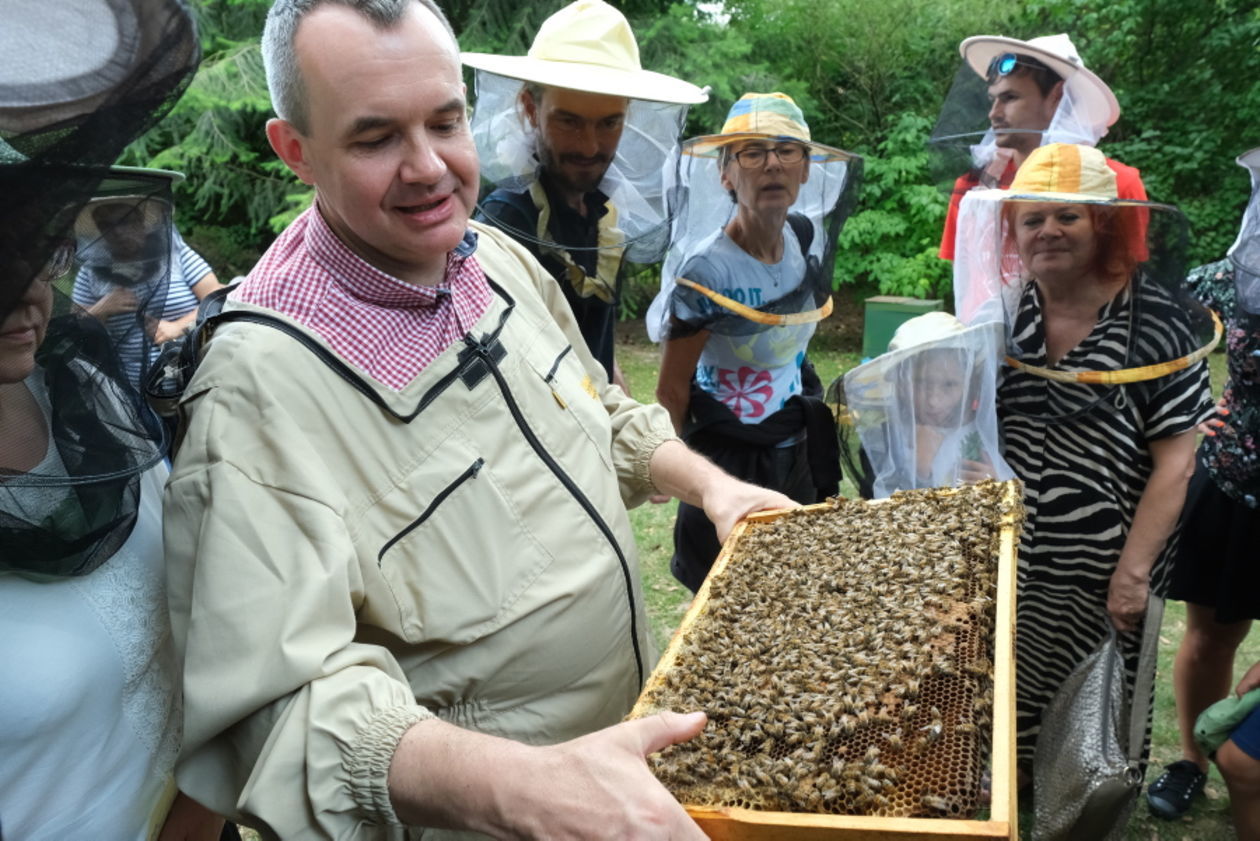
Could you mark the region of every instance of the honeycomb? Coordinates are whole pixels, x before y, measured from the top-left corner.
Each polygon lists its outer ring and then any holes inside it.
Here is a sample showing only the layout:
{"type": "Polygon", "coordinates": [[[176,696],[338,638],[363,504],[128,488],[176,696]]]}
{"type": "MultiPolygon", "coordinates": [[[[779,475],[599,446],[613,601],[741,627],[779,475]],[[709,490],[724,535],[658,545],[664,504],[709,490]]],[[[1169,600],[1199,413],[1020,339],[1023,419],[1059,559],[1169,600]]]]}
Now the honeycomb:
{"type": "Polygon", "coordinates": [[[722,570],[711,576],[703,608],[676,643],[670,667],[654,675],[635,710],[641,716],[663,709],[706,711],[710,721],[700,736],[650,757],[654,773],[681,802],[696,806],[873,816],[970,817],[979,809],[980,778],[989,761],[993,699],[992,648],[1000,529],[1020,493],[1005,497],[1011,483],[986,482],[961,488],[902,492],[881,503],[839,499],[824,509],[794,511],[772,521],[749,523],[722,570]]]}

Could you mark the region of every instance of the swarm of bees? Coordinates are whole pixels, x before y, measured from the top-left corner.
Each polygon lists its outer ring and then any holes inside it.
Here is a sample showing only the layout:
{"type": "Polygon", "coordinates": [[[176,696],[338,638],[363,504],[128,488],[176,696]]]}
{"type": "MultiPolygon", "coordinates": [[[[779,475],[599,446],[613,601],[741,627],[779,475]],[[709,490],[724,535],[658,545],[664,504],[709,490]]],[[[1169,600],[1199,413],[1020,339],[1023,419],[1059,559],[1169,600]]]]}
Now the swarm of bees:
{"type": "Polygon", "coordinates": [[[737,806],[762,810],[884,816],[972,816],[979,806],[981,772],[987,767],[993,703],[992,648],[999,534],[1004,515],[1010,523],[1009,483],[986,482],[957,489],[901,492],[881,503],[838,499],[826,510],[798,511],[769,522],[750,524],[723,570],[711,578],[705,608],[687,629],[669,670],[655,674],[637,708],[641,715],[662,709],[707,711],[710,723],[699,737],[651,757],[654,772],[681,802],[700,806],[737,806]]]}

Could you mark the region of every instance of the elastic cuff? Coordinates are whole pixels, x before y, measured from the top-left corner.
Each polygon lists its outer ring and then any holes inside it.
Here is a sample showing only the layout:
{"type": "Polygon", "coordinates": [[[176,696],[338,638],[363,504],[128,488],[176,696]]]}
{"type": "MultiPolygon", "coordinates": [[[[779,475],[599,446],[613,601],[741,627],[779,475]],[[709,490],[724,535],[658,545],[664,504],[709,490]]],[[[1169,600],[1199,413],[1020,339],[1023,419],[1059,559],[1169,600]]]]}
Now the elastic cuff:
{"type": "Polygon", "coordinates": [[[662,493],[661,489],[656,486],[652,478],[650,465],[652,457],[659,446],[668,441],[676,441],[683,443],[681,438],[671,432],[667,433],[654,429],[644,436],[644,445],[638,452],[632,466],[635,480],[650,488],[657,493],[662,493]]]}
{"type": "Polygon", "coordinates": [[[358,733],[347,761],[347,769],[350,779],[351,796],[369,821],[378,825],[402,826],[394,810],[388,791],[388,773],[391,761],[403,734],[415,724],[433,717],[433,713],[424,708],[412,705],[388,708],[381,711],[358,733]]]}

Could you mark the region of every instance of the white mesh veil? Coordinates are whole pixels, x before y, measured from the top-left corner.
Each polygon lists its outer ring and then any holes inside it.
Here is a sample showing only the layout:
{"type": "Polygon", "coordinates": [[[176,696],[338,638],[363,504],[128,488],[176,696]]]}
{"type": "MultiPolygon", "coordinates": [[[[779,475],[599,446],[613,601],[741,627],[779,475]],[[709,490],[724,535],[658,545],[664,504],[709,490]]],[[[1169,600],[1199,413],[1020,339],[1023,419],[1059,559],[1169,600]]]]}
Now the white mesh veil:
{"type": "Polygon", "coordinates": [[[901,489],[948,486],[988,476],[1004,481],[1014,476],[1000,453],[995,391],[1006,342],[1002,324],[990,322],[884,354],[847,372],[843,378],[842,415],[856,431],[867,460],[874,498],[884,498],[901,489]]]}
{"type": "MultiPolygon", "coordinates": [[[[822,147],[810,148],[808,177],[790,210],[788,224],[795,242],[806,252],[806,278],[776,301],[738,301],[762,312],[787,315],[821,306],[830,295],[836,243],[845,221],[853,209],[861,179],[862,158],[840,150],[819,151],[822,147]]],[[[737,206],[721,183],[719,156],[688,153],[693,141],[687,141],[667,170],[666,185],[673,217],[669,250],[662,269],[661,290],[649,308],[646,325],[650,339],[657,342],[671,335],[671,318],[680,306],[692,312],[702,309],[698,294],[675,283],[683,266],[733,218],[737,206]]],[[[718,312],[703,327],[721,333],[748,333],[767,328],[734,312],[718,312]]]]}
{"type": "Polygon", "coordinates": [[[1260,147],[1249,151],[1237,159],[1238,164],[1249,170],[1252,188],[1250,200],[1244,213],[1238,236],[1227,254],[1235,269],[1235,280],[1238,302],[1247,312],[1255,314],[1260,313],[1260,147]]]}
{"type": "MultiPolygon", "coordinates": [[[[625,248],[624,259],[646,264],[659,261],[668,243],[668,217],[662,179],[665,164],[676,150],[687,112],[687,105],[631,99],[617,151],[599,187],[617,213],[616,226],[621,235],[611,247],[625,248]]],[[[536,156],[536,131],[525,117],[519,98],[525,82],[479,69],[475,73],[476,99],[471,126],[480,162],[483,182],[491,189],[526,191],[537,179],[539,162],[536,156]]],[[[568,243],[540,240],[537,231],[509,231],[515,238],[541,246],[573,251],[593,248],[587,243],[568,243]]]]}

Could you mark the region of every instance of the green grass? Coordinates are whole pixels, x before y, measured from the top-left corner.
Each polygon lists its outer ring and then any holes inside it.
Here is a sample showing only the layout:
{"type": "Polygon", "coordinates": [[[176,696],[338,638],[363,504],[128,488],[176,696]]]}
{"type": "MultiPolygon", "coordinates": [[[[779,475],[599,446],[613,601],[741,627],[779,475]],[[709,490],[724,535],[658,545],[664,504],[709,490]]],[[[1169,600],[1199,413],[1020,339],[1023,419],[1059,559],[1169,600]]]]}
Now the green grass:
{"type": "MultiPolygon", "coordinates": [[[[644,505],[630,512],[636,535],[643,572],[646,606],[659,652],[679,624],[691,594],[671,576],[668,563],[672,552],[672,527],[676,502],[661,505],[644,505]]],[[[1142,799],[1125,836],[1131,841],[1222,841],[1235,838],[1229,814],[1228,794],[1218,771],[1213,765],[1204,800],[1200,800],[1185,819],[1171,822],[1149,817],[1142,799]]],[[[1171,601],[1167,607],[1160,641],[1150,781],[1160,767],[1181,757],[1171,682],[1173,658],[1185,630],[1185,605],[1171,601]]],[[[618,359],[635,397],[646,402],[653,398],[659,360],[656,347],[627,334],[617,346],[618,359]]],[[[834,341],[812,346],[810,355],[824,385],[859,362],[858,354],[841,349],[844,343],[834,341]]],[[[1260,632],[1253,632],[1240,648],[1236,663],[1235,682],[1251,664],[1260,661],[1260,632]]],[[[1225,355],[1217,352],[1209,358],[1214,394],[1219,395],[1225,379],[1225,355]]],[[[1030,819],[1021,815],[1026,834],[1030,819]]]]}

